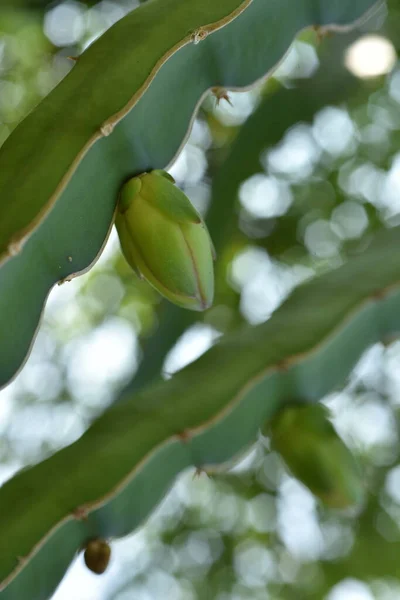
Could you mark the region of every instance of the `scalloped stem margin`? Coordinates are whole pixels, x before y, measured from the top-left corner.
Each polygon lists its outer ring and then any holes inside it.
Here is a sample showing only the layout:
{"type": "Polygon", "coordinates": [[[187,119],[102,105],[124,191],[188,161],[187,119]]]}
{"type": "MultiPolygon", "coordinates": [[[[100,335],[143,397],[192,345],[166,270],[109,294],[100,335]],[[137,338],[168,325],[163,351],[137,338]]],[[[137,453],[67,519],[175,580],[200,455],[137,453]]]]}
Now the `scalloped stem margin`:
{"type": "Polygon", "coordinates": [[[228,336],[197,360],[168,381],[154,386],[111,408],[76,442],[43,462],[18,474],[0,489],[0,526],[4,542],[0,548],[0,576],[3,583],[2,600],[45,600],[54,589],[79,548],[91,537],[116,537],[126,535],[140,525],[170,486],[178,473],[191,466],[202,468],[231,460],[255,441],[260,426],[288,401],[314,402],[344,382],[364,350],[384,337],[400,331],[400,227],[381,232],[367,250],[336,270],[316,278],[297,288],[264,325],[248,327],[228,336]]]}
{"type": "MultiPolygon", "coordinates": [[[[271,0],[253,0],[239,15],[199,44],[187,44],[169,58],[158,71],[151,84],[132,109],[114,128],[112,135],[99,139],[84,156],[47,217],[28,239],[22,252],[5,263],[0,270],[0,386],[4,386],[15,374],[27,356],[48,294],[54,284],[66,281],[88,270],[97,259],[110,229],[118,191],[127,178],[154,168],[165,168],[178,153],[186,136],[200,99],[210,87],[245,88],[264,76],[282,57],[297,32],[312,24],[327,25],[337,23],[342,27],[361,18],[375,4],[373,0],[343,0],[334,3],[330,0],[284,0],[278,3],[271,0]]],[[[81,56],[81,64],[90,64],[90,77],[85,69],[77,66],[17,128],[0,151],[0,234],[5,225],[4,214],[15,215],[14,230],[19,219],[28,218],[21,206],[26,204],[33,215],[38,214],[88,139],[98,131],[101,124],[130,100],[150,71],[138,73],[136,68],[144,55],[149,70],[154,64],[154,46],[158,54],[169,51],[179,29],[179,39],[198,30],[199,14],[221,14],[222,6],[238,6],[231,0],[154,0],[143,7],[158,7],[154,28],[142,8],[133,12],[113,27],[81,56]],[[159,13],[173,6],[175,11],[168,11],[167,28],[161,26],[159,13]],[[138,25],[147,23],[147,29],[138,25]]]]}
{"type": "MultiPolygon", "coordinates": [[[[158,0],[139,7],[118,22],[107,31],[82,54],[71,72],[16,129],[0,150],[0,164],[7,159],[7,154],[13,154],[20,143],[22,135],[26,141],[25,130],[36,126],[35,121],[37,117],[42,130],[50,131],[60,127],[59,122],[63,110],[68,116],[68,127],[74,129],[83,128],[84,134],[76,148],[72,162],[63,161],[63,173],[43,205],[38,207],[34,204],[31,211],[29,191],[22,188],[22,192],[12,198],[12,210],[5,202],[0,209],[0,263],[18,254],[31,233],[39,226],[70,180],[80,162],[96,141],[112,133],[116,124],[125,117],[145,92],[164,63],[181,48],[190,43],[197,44],[241,14],[253,0],[194,0],[158,0]],[[101,64],[101,77],[106,80],[112,70],[116,70],[117,60],[125,67],[130,79],[139,86],[130,98],[123,99],[114,92],[104,99],[108,104],[102,108],[100,122],[92,122],[91,111],[87,110],[85,126],[75,118],[74,112],[67,104],[72,100],[68,88],[73,78],[82,83],[88,78],[93,78],[93,65],[101,64]],[[109,39],[127,38],[122,34],[131,28],[132,33],[144,32],[131,57],[131,64],[126,65],[122,57],[106,51],[109,39]],[[160,48],[148,48],[146,34],[152,26],[153,41],[168,39],[168,47],[159,41],[160,48]],[[65,93],[64,105],[53,110],[51,105],[53,97],[60,98],[65,93]],[[182,35],[186,16],[190,28],[182,35]],[[176,33],[170,22],[176,19],[176,33]],[[17,219],[18,229],[13,228],[13,220],[17,219]],[[194,16],[190,19],[188,13],[188,7],[194,16]]],[[[14,175],[16,161],[5,178],[0,180],[0,196],[7,197],[3,190],[14,175]]],[[[34,154],[34,147],[23,148],[22,159],[29,158],[29,154],[34,154]]],[[[78,94],[74,94],[75,104],[83,100],[78,94]]],[[[38,137],[33,136],[32,144],[39,142],[38,137]]],[[[88,109],[93,101],[92,96],[87,103],[88,109]]],[[[99,111],[94,111],[96,120],[99,111]]]]}

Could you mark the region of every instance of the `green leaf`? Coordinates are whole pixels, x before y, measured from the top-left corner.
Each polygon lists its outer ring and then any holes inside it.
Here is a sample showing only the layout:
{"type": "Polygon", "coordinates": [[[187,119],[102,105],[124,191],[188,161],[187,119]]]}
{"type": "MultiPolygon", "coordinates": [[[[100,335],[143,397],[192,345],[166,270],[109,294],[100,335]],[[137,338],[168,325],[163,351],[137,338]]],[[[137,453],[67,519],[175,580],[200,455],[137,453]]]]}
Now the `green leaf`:
{"type": "Polygon", "coordinates": [[[47,217],[30,236],[21,253],[7,261],[0,271],[0,386],[7,383],[24,361],[36,331],[45,299],[54,283],[85,271],[93,264],[102,248],[111,226],[115,204],[120,187],[127,178],[154,168],[163,168],[174,159],[184,140],[198,101],[208,88],[215,86],[236,87],[248,86],[269,71],[282,56],[296,33],[308,25],[347,24],[358,18],[374,4],[373,0],[349,0],[338,2],[330,0],[296,0],[296,11],[292,1],[255,0],[234,20],[199,43],[186,45],[160,64],[174,45],[190,40],[187,33],[206,23],[223,23],[246,4],[237,0],[154,0],[122,19],[84,53],[72,71],[42,103],[18,127],[0,150],[0,251],[6,252],[13,237],[18,243],[20,232],[40,220],[56,195],[60,195],[47,217]],[[159,70],[146,91],[108,137],[100,136],[100,128],[113,115],[137,99],[156,63],[159,70]],[[84,154],[84,145],[96,139],[96,143],[84,154]],[[134,65],[139,62],[147,65],[143,71],[134,65]]]}
{"type": "Polygon", "coordinates": [[[3,582],[2,600],[44,600],[52,593],[77,550],[90,539],[124,536],[139,526],[169,488],[178,473],[189,466],[202,467],[229,461],[254,442],[262,424],[288,402],[314,402],[344,382],[364,350],[387,335],[400,331],[400,227],[381,231],[367,250],[336,270],[319,277],[297,288],[265,325],[244,328],[226,337],[198,360],[184,369],[170,380],[156,385],[112,407],[76,442],[38,465],[19,473],[0,489],[0,526],[4,542],[0,547],[0,578],[3,582]]]}

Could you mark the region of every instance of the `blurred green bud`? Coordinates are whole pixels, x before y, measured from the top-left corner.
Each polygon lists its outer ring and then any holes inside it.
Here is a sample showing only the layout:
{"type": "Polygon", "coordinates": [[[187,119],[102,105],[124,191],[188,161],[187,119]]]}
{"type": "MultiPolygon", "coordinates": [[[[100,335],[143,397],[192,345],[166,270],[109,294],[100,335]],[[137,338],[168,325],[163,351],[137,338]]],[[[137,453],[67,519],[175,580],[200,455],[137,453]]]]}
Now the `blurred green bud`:
{"type": "Polygon", "coordinates": [[[87,567],[93,572],[100,575],[100,574],[104,573],[108,566],[111,554],[111,549],[109,545],[105,540],[99,539],[92,539],[87,544],[84,553],[84,560],[87,567]]]}
{"type": "Polygon", "coordinates": [[[213,256],[213,246],[207,229],[202,219],[183,192],[175,186],[173,178],[163,170],[155,170],[129,180],[121,190],[115,223],[124,255],[131,267],[171,302],[185,308],[200,311],[207,309],[212,304],[214,291],[213,256]]]}
{"type": "Polygon", "coordinates": [[[268,425],[272,448],[280,454],[293,475],[307,487],[329,507],[340,509],[360,504],[363,500],[364,492],[360,468],[355,458],[343,441],[338,435],[329,419],[329,411],[323,404],[312,405],[290,406],[279,412],[268,425]]]}

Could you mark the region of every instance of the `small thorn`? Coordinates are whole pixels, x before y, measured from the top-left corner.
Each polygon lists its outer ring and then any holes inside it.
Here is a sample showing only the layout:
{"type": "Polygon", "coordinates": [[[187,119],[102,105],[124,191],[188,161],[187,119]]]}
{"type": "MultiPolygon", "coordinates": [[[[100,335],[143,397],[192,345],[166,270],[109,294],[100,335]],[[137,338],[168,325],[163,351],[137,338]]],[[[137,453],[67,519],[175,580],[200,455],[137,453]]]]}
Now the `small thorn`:
{"type": "Polygon", "coordinates": [[[206,470],[200,467],[196,467],[195,471],[193,475],[193,480],[198,478],[203,474],[205,474],[209,479],[210,477],[206,470]]]}
{"type": "Polygon", "coordinates": [[[325,38],[330,37],[334,34],[330,30],[323,26],[317,25],[313,25],[312,28],[315,32],[316,33],[317,41],[320,42],[325,38]]]}
{"type": "Polygon", "coordinates": [[[65,283],[69,282],[73,279],[73,275],[71,274],[66,277],[62,279],[58,282],[58,286],[63,285],[65,283]]]}
{"type": "Polygon", "coordinates": [[[19,566],[23,566],[27,561],[26,557],[19,555],[16,558],[19,566]]]}
{"type": "Polygon", "coordinates": [[[222,87],[214,87],[210,89],[214,96],[215,95],[217,107],[222,99],[226,101],[227,101],[230,106],[233,106],[232,102],[226,89],[222,87]]]}
{"type": "Polygon", "coordinates": [[[71,262],[72,262],[72,256],[68,256],[68,261],[71,262]]]}

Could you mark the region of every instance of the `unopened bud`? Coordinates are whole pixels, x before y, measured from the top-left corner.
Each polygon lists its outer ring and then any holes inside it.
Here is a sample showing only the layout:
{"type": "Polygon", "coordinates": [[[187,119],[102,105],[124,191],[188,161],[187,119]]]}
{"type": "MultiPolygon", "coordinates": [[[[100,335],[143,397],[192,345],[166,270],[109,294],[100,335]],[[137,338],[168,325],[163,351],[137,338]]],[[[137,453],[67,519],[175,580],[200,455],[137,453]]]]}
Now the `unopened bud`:
{"type": "Polygon", "coordinates": [[[115,222],[123,252],[128,262],[137,273],[142,276],[161,294],[175,304],[185,308],[200,311],[207,309],[212,303],[214,291],[213,256],[212,242],[205,224],[184,193],[175,185],[172,177],[164,171],[156,170],[131,179],[122,188],[115,222]]]}
{"type": "Polygon", "coordinates": [[[329,419],[329,410],[321,404],[312,405],[290,406],[280,411],[268,426],[272,448],[279,453],[294,476],[298,479],[328,506],[332,508],[345,508],[361,503],[364,495],[362,480],[359,466],[354,456],[337,433],[329,419]]]}

